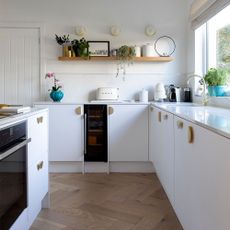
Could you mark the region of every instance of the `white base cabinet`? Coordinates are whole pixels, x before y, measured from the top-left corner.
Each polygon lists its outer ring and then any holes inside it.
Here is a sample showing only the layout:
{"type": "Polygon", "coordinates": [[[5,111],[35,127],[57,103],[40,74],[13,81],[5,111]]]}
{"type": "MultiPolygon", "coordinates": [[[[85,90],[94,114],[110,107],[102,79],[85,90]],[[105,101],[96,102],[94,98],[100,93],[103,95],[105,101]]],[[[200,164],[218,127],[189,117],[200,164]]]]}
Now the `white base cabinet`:
{"type": "Polygon", "coordinates": [[[109,157],[109,161],[121,161],[125,162],[127,161],[131,162],[142,161],[149,161],[148,154],[148,105],[125,105],[108,105],[109,116],[108,117],[108,123],[109,157]]]}
{"type": "Polygon", "coordinates": [[[185,230],[214,230],[218,229],[225,230],[230,230],[230,203],[229,199],[230,189],[230,183],[228,178],[230,174],[230,154],[229,150],[230,144],[230,140],[192,123],[175,117],[175,193],[175,210],[185,230]]]}
{"type": "Polygon", "coordinates": [[[27,210],[28,214],[28,226],[29,228],[39,213],[42,207],[42,201],[45,196],[48,196],[48,136],[48,112],[44,112],[35,115],[28,118],[28,137],[31,138],[31,142],[28,145],[28,206],[27,210]]]}
{"type": "Polygon", "coordinates": [[[49,109],[49,118],[50,116],[49,125],[49,139],[50,143],[49,156],[49,161],[67,161],[65,162],[72,161],[82,161],[83,157],[83,133],[84,135],[83,128],[83,106],[79,105],[57,104],[59,105],[51,104],[36,104],[35,107],[41,108],[45,107],[49,109]]]}
{"type": "Polygon", "coordinates": [[[153,163],[154,167],[163,187],[169,198],[172,204],[174,203],[174,143],[173,120],[173,115],[157,108],[150,106],[150,137],[149,141],[150,147],[150,159],[153,163]]]}

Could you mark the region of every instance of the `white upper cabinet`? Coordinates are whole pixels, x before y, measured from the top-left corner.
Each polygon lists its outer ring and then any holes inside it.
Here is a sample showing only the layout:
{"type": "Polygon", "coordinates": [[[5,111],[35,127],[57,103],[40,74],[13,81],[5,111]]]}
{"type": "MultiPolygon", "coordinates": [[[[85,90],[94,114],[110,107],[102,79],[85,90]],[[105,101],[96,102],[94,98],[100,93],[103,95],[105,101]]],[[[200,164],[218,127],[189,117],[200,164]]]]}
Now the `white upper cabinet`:
{"type": "Polygon", "coordinates": [[[109,105],[108,108],[109,112],[108,119],[108,124],[109,156],[109,161],[148,161],[148,105],[135,105],[109,105]]]}
{"type": "Polygon", "coordinates": [[[83,105],[40,105],[36,104],[36,107],[48,107],[49,109],[50,120],[49,123],[49,139],[50,143],[49,156],[49,161],[82,161],[83,155],[83,133],[84,135],[83,126],[83,105]]]}

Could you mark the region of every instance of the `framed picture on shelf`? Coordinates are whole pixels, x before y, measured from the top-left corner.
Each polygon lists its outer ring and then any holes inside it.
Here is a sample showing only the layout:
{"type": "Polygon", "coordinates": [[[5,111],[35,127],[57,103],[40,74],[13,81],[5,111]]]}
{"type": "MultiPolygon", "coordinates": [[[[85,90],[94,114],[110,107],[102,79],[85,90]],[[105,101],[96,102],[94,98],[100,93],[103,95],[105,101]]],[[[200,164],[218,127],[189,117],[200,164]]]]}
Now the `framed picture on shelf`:
{"type": "Polygon", "coordinates": [[[96,57],[106,57],[110,56],[110,42],[108,41],[88,41],[89,46],[88,50],[89,48],[89,55],[93,57],[95,56],[96,57]]]}

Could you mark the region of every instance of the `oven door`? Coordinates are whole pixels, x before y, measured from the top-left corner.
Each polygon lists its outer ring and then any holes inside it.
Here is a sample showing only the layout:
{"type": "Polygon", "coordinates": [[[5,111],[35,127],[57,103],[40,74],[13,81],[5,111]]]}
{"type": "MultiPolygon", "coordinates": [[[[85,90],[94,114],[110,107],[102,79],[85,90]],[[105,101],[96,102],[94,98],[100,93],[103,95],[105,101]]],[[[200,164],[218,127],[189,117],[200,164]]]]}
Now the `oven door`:
{"type": "Polygon", "coordinates": [[[23,211],[27,206],[27,145],[32,139],[21,139],[21,140],[3,152],[0,153],[0,230],[8,230],[23,211]]]}

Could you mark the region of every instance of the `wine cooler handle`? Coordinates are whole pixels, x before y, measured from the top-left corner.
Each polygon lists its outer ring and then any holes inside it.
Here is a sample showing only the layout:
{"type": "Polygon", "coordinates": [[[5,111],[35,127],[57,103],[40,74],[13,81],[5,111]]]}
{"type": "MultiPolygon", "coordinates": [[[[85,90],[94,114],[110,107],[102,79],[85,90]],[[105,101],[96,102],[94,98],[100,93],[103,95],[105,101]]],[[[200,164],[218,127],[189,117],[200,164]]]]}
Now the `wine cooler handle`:
{"type": "Polygon", "coordinates": [[[87,130],[87,115],[85,112],[84,117],[84,154],[88,153],[86,151],[86,144],[87,132],[86,128],[87,130]]]}

